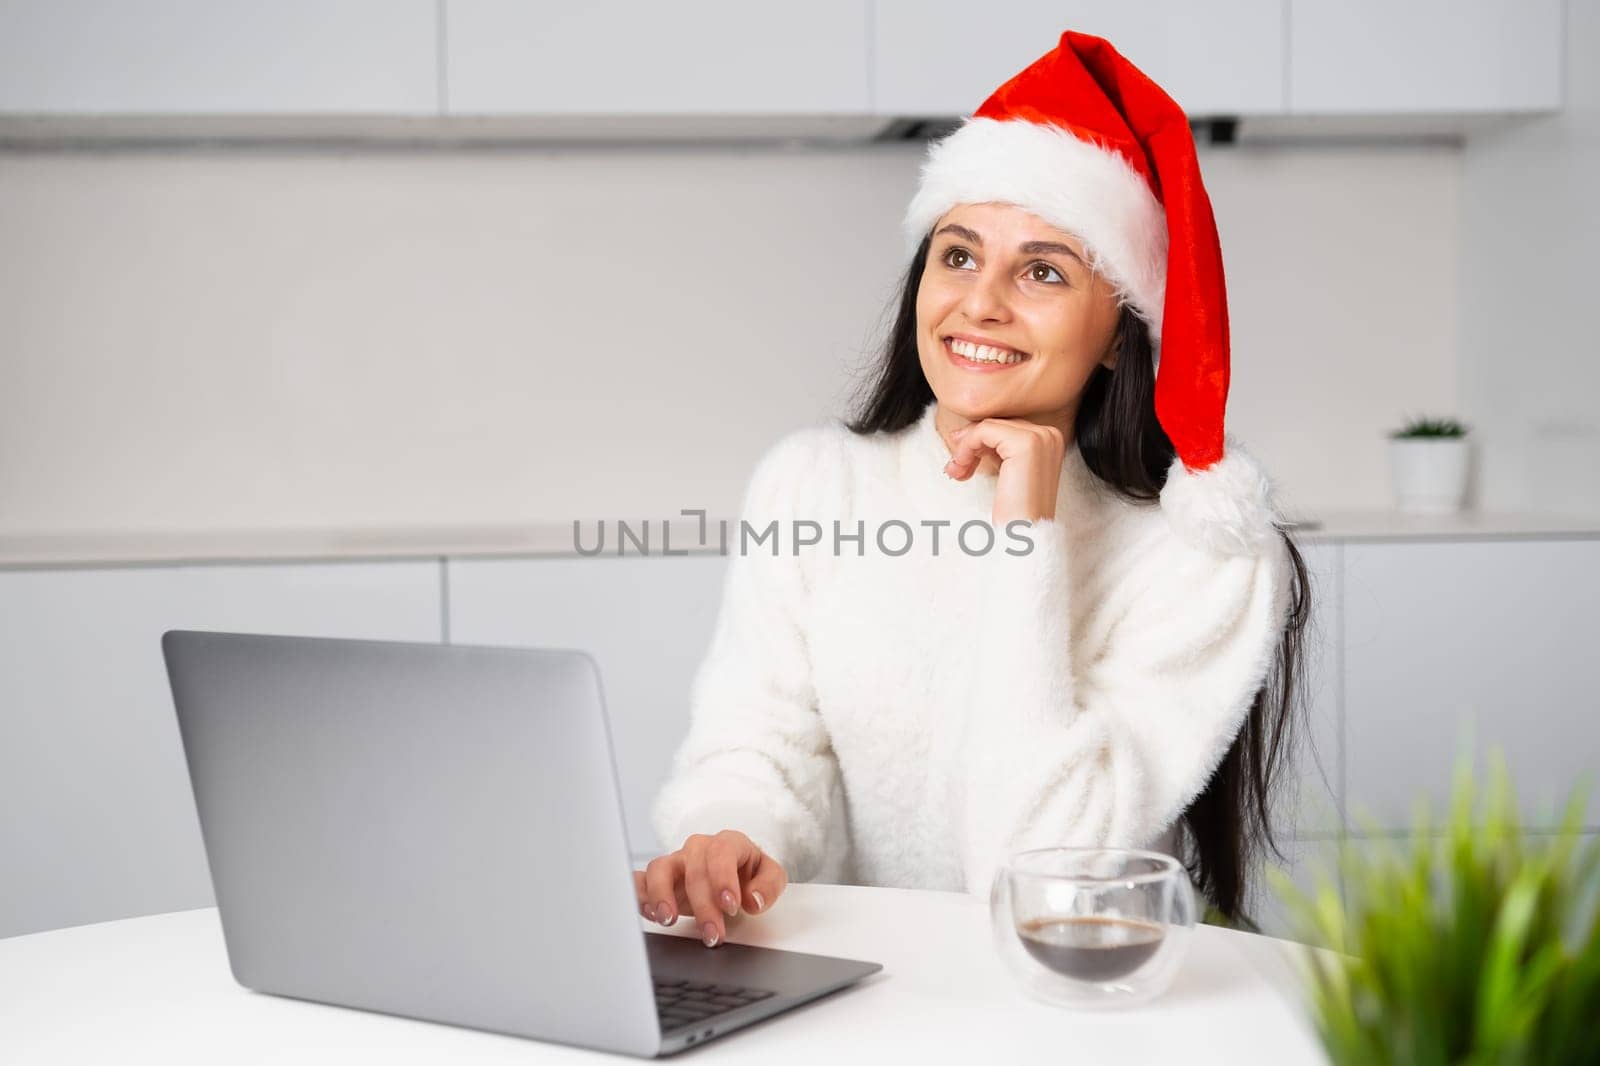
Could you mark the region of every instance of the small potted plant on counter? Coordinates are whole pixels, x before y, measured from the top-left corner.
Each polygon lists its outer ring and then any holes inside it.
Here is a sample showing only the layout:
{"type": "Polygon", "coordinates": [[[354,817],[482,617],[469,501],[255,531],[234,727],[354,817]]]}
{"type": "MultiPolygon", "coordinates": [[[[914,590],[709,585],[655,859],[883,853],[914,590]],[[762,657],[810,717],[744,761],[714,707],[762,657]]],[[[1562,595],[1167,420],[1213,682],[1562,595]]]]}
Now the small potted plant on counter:
{"type": "Polygon", "coordinates": [[[1390,462],[1397,507],[1403,512],[1422,514],[1452,513],[1463,509],[1469,466],[1468,428],[1455,419],[1417,417],[1390,434],[1390,462]]]}
{"type": "Polygon", "coordinates": [[[1299,937],[1320,950],[1302,948],[1308,1013],[1334,1066],[1396,1066],[1426,1063],[1441,1066],[1573,1066],[1600,1063],[1600,841],[1583,833],[1584,789],[1575,791],[1558,832],[1545,834],[1522,831],[1503,760],[1496,756],[1481,809],[1467,760],[1458,767],[1451,813],[1441,831],[1430,827],[1425,807],[1406,846],[1368,828],[1368,839],[1342,841],[1338,863],[1344,899],[1326,870],[1314,892],[1301,892],[1281,870],[1268,870],[1269,879],[1292,913],[1299,937]]]}

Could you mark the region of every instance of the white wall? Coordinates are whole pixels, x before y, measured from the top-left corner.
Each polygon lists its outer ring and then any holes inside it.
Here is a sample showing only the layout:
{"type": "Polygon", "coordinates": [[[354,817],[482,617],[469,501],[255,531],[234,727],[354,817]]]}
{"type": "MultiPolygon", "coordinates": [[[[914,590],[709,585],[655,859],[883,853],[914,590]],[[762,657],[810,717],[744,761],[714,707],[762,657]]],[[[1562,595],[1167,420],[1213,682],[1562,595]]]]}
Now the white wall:
{"type": "Polygon", "coordinates": [[[1472,139],[1463,153],[1462,196],[1461,384],[1464,408],[1480,439],[1478,499],[1487,506],[1592,513],[1600,506],[1600,417],[1593,399],[1600,394],[1600,346],[1593,320],[1600,221],[1594,190],[1600,187],[1600,71],[1592,60],[1600,46],[1600,4],[1568,4],[1563,113],[1472,139]]]}
{"type": "Polygon", "coordinates": [[[1227,274],[1233,356],[1227,423],[1265,462],[1285,502],[1314,515],[1321,509],[1391,506],[1386,434],[1414,411],[1449,412],[1458,404],[1456,331],[1459,149],[1437,144],[1429,147],[1263,149],[1208,153],[1202,163],[1216,212],[1227,274]]]}
{"type": "MultiPolygon", "coordinates": [[[[824,149],[716,147],[436,151],[285,148],[0,152],[0,534],[520,522],[606,516],[668,516],[687,506],[731,513],[757,451],[783,431],[844,411],[857,371],[875,351],[900,269],[898,220],[913,190],[922,145],[824,149]]],[[[1381,506],[1388,500],[1382,432],[1409,410],[1455,405],[1458,151],[1448,147],[1207,150],[1203,162],[1224,242],[1236,352],[1229,428],[1256,450],[1297,508],[1381,506]]]]}

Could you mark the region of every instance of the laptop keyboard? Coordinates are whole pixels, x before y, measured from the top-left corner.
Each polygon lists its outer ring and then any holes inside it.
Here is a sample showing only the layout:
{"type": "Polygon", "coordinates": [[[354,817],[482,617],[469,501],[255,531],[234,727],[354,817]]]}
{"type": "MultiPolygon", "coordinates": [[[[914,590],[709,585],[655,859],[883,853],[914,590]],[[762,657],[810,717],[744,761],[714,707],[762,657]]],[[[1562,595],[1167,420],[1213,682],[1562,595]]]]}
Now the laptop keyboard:
{"type": "Polygon", "coordinates": [[[663,976],[653,976],[654,988],[658,1015],[664,1032],[683,1026],[693,1025],[715,1016],[775,995],[771,991],[663,976]]]}

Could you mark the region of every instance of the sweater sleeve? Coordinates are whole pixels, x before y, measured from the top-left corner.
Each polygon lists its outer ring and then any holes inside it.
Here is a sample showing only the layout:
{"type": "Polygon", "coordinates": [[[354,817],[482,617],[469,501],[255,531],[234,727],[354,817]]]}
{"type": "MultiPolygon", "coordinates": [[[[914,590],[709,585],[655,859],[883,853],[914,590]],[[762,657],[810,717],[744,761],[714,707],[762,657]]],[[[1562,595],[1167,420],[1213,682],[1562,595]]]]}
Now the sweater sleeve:
{"type": "Polygon", "coordinates": [[[1175,462],[1161,497],[1163,520],[1148,524],[1131,551],[1138,563],[1114,575],[1082,575],[1070,581],[1069,537],[1058,519],[1036,521],[1030,531],[1035,548],[1025,555],[990,554],[981,589],[974,644],[973,699],[967,725],[961,856],[967,892],[988,898],[996,869],[1015,851],[1054,846],[1147,847],[1198,795],[1231,745],[1271,665],[1287,613],[1291,574],[1286,547],[1274,524],[1266,479],[1248,457],[1237,451],[1209,470],[1191,474],[1175,462]],[[1074,598],[1102,578],[1114,586],[1103,593],[1112,610],[1088,613],[1074,598]]]}
{"type": "Polygon", "coordinates": [[[691,686],[689,728],[674,757],[670,774],[651,808],[651,824],[665,849],[676,850],[689,835],[737,828],[782,865],[791,881],[807,881],[820,874],[830,854],[830,828],[841,778],[830,737],[816,705],[804,626],[806,575],[794,547],[792,520],[804,516],[804,487],[815,482],[819,427],[793,433],[773,445],[757,464],[741,507],[741,520],[752,531],[742,548],[739,524],[730,523],[727,533],[728,563],[719,613],[711,641],[691,686]],[[755,541],[776,521],[775,538],[755,541]]]}

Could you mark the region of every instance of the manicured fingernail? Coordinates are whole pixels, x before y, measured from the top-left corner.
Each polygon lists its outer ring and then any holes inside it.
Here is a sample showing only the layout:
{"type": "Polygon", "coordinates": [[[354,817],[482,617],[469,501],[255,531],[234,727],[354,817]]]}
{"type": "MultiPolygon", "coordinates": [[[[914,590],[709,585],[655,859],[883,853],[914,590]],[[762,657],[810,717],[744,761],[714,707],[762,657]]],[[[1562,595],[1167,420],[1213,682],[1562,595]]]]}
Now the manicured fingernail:
{"type": "Polygon", "coordinates": [[[724,890],[721,897],[723,909],[730,916],[736,915],[738,908],[738,902],[730,890],[724,890]]]}
{"type": "Polygon", "coordinates": [[[759,892],[752,890],[752,897],[754,898],[756,905],[756,909],[758,912],[765,908],[764,899],[759,892]]]}
{"type": "Polygon", "coordinates": [[[709,923],[703,923],[701,927],[702,937],[705,946],[710,947],[714,946],[718,940],[718,935],[715,927],[709,923]]]}
{"type": "Polygon", "coordinates": [[[670,925],[675,921],[675,917],[669,904],[663,902],[656,907],[656,920],[662,924],[666,925],[670,925]]]}
{"type": "Polygon", "coordinates": [[[654,907],[647,903],[640,906],[642,916],[649,920],[655,920],[654,907]]]}

